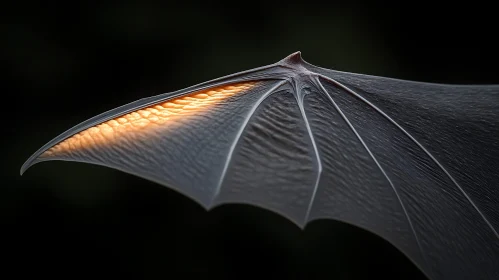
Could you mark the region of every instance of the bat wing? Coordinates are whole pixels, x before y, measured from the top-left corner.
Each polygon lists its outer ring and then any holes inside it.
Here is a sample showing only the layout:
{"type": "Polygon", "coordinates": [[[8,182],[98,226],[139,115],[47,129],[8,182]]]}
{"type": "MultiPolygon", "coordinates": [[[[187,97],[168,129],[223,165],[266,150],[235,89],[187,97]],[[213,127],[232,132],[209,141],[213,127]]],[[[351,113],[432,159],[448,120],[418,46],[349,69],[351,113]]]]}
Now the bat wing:
{"type": "Polygon", "coordinates": [[[279,213],[302,228],[309,222],[318,219],[337,219],[371,231],[384,238],[402,251],[431,279],[499,279],[499,215],[497,211],[499,204],[499,86],[460,86],[429,84],[334,71],[314,66],[302,60],[298,52],[277,63],[224,77],[182,90],[140,100],[97,116],[70,129],[45,145],[22,166],[21,173],[35,163],[50,160],[80,161],[114,168],[168,186],[193,199],[208,209],[227,203],[242,203],[254,205],[279,213]]]}

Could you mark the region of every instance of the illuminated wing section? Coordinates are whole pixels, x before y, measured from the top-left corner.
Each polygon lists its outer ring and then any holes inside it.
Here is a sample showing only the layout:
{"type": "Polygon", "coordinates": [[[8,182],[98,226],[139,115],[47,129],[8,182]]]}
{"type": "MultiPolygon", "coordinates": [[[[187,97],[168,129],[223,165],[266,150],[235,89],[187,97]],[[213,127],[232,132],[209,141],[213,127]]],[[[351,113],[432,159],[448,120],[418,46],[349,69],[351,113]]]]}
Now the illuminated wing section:
{"type": "Polygon", "coordinates": [[[231,85],[223,86],[216,88],[199,91],[188,95],[163,102],[114,118],[79,132],[57,144],[41,154],[40,158],[63,157],[74,155],[94,148],[98,146],[115,145],[121,142],[125,139],[128,141],[133,141],[135,137],[140,137],[140,134],[161,133],[162,126],[175,126],[181,124],[181,118],[197,115],[203,110],[209,110],[211,106],[224,100],[238,93],[243,93],[256,85],[255,81],[231,85]]]}
{"type": "Polygon", "coordinates": [[[125,106],[128,112],[109,117],[105,112],[101,120],[93,121],[93,125],[81,128],[77,126],[64,134],[68,137],[59,137],[54,140],[23,166],[23,170],[38,162],[52,160],[76,161],[100,165],[116,169],[168,186],[193,199],[205,207],[210,207],[231,148],[241,128],[262,96],[269,94],[271,89],[280,82],[272,80],[267,81],[245,81],[197,90],[172,98],[162,98],[145,106],[139,106],[132,110],[134,104],[125,106]]]}

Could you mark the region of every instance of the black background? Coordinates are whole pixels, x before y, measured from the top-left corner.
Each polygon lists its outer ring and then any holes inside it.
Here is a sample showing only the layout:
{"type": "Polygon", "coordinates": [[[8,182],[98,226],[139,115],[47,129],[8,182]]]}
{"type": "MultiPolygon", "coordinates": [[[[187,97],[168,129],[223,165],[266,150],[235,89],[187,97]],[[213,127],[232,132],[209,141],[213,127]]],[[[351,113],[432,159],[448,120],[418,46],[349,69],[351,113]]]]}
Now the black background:
{"type": "Polygon", "coordinates": [[[107,110],[144,97],[172,91],[235,72],[273,63],[299,49],[306,61],[319,66],[345,71],[429,82],[489,84],[498,82],[497,21],[492,9],[475,2],[448,5],[433,3],[379,3],[375,5],[358,2],[324,4],[311,1],[299,4],[258,1],[235,3],[227,2],[179,3],[142,1],[92,2],[17,2],[2,4],[1,59],[4,72],[2,111],[2,184],[0,191],[1,270],[3,274],[76,277],[126,277],[174,279],[194,276],[227,279],[265,277],[300,279],[372,279],[377,277],[399,279],[425,279],[423,275],[405,256],[386,241],[368,232],[340,222],[328,221],[311,222],[303,232],[284,218],[266,210],[244,205],[226,205],[208,212],[189,199],[172,190],[124,173],[107,168],[72,162],[50,162],[36,165],[20,177],[19,170],[23,162],[40,147],[63,131],[88,118],[107,110]]]}

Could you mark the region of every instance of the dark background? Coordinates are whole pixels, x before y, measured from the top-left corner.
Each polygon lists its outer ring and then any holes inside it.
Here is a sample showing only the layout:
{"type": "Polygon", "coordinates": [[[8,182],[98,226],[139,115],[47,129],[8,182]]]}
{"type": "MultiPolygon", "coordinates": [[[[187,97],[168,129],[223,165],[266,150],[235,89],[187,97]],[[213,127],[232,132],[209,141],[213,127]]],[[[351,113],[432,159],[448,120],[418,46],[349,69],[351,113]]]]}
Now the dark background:
{"type": "Polygon", "coordinates": [[[99,113],[144,97],[176,90],[228,74],[275,62],[300,49],[305,60],[316,65],[338,70],[430,82],[453,83],[498,83],[497,22],[492,8],[471,1],[460,6],[440,6],[436,3],[399,4],[379,3],[374,5],[358,2],[324,4],[311,1],[300,4],[251,1],[242,3],[218,2],[192,3],[185,1],[176,3],[143,1],[91,2],[49,2],[39,3],[18,1],[2,6],[1,45],[1,60],[4,71],[2,123],[3,158],[0,197],[1,270],[4,274],[75,277],[79,276],[96,277],[102,276],[174,279],[192,276],[225,279],[265,277],[308,279],[372,279],[377,277],[399,279],[425,279],[423,275],[405,256],[386,241],[368,232],[340,222],[328,221],[311,222],[303,232],[287,220],[271,212],[251,206],[227,205],[208,212],[189,199],[172,190],[124,173],[107,168],[72,162],[51,162],[35,165],[21,177],[18,172],[23,162],[42,145],[72,126],[99,113]]]}

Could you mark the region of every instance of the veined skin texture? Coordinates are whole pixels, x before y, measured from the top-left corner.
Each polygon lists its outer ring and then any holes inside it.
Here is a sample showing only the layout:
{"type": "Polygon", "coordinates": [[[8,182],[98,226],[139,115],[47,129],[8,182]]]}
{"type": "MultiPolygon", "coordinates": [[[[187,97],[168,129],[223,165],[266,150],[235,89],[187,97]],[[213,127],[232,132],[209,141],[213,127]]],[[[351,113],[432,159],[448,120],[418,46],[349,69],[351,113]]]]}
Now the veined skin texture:
{"type": "Polygon", "coordinates": [[[159,126],[166,125],[172,126],[178,124],[175,119],[194,114],[200,110],[209,110],[210,106],[235,94],[243,92],[253,87],[257,82],[247,82],[229,85],[204,90],[163,102],[126,114],[79,132],[57,144],[41,154],[40,158],[49,158],[52,156],[61,156],[76,151],[87,148],[93,145],[113,145],[118,138],[145,130],[155,129],[159,126]]]}
{"type": "Polygon", "coordinates": [[[411,259],[431,280],[499,279],[499,141],[499,85],[448,85],[425,83],[335,71],[315,66],[304,61],[297,52],[276,63],[227,76],[174,92],[142,99],[104,113],[75,126],[46,144],[28,159],[21,169],[21,173],[34,164],[46,160],[78,161],[110,167],[162,184],[191,198],[207,209],[229,203],[243,203],[261,207],[280,214],[302,228],[311,221],[319,219],[332,219],[349,223],[377,234],[391,243],[411,259]]]}

